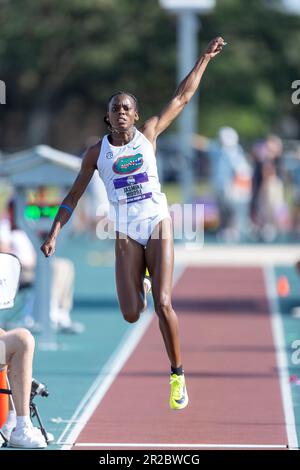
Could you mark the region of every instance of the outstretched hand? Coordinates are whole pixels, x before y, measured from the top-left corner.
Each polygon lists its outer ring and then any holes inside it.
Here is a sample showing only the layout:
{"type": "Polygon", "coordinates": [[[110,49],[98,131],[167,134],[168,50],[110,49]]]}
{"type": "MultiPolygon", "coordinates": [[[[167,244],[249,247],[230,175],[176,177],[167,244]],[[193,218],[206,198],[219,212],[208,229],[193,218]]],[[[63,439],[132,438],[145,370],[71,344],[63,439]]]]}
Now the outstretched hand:
{"type": "Polygon", "coordinates": [[[219,37],[214,38],[209,44],[204,52],[204,55],[209,56],[207,57],[212,58],[215,57],[221,51],[226,43],[225,43],[223,38],[219,36],[219,37]]]}
{"type": "Polygon", "coordinates": [[[40,249],[44,253],[45,257],[48,257],[54,254],[55,250],[56,240],[53,238],[47,238],[45,242],[42,245],[40,249]]]}

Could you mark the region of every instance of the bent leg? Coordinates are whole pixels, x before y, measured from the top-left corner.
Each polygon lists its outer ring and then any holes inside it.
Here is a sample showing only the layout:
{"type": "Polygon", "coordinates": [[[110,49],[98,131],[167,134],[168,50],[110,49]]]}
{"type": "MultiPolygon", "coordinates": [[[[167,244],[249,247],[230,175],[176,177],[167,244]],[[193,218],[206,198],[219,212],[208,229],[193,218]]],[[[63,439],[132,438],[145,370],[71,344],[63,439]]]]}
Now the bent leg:
{"type": "Polygon", "coordinates": [[[9,378],[13,400],[16,410],[17,416],[25,416],[29,415],[29,406],[32,376],[32,367],[34,348],[34,339],[30,332],[25,329],[19,328],[10,331],[0,336],[1,347],[5,350],[5,364],[8,364],[9,368],[9,378]]]}
{"type": "Polygon", "coordinates": [[[145,250],[147,266],[152,278],[152,290],[155,309],[159,319],[159,325],[171,365],[174,369],[182,365],[181,359],[178,320],[177,316],[172,307],[171,298],[174,261],[174,252],[172,228],[172,223],[170,219],[163,219],[156,228],[156,234],[155,238],[150,238],[145,250]]]}
{"type": "Polygon", "coordinates": [[[145,295],[143,281],[145,273],[145,250],[143,246],[129,237],[124,238],[123,233],[120,237],[119,232],[115,232],[117,236],[115,244],[115,256],[116,260],[115,265],[116,285],[119,303],[124,319],[132,324],[139,319],[140,313],[145,309],[145,295]]]}

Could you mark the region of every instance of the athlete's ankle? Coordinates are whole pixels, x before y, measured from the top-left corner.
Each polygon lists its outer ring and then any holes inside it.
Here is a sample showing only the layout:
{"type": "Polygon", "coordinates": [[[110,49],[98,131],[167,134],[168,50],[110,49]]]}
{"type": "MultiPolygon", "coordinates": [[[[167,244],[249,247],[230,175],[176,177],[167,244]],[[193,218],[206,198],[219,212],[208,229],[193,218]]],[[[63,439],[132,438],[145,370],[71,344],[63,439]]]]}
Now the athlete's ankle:
{"type": "Polygon", "coordinates": [[[183,370],[183,366],[181,365],[177,367],[173,367],[171,364],[171,374],[182,375],[183,375],[184,371],[183,370]]]}

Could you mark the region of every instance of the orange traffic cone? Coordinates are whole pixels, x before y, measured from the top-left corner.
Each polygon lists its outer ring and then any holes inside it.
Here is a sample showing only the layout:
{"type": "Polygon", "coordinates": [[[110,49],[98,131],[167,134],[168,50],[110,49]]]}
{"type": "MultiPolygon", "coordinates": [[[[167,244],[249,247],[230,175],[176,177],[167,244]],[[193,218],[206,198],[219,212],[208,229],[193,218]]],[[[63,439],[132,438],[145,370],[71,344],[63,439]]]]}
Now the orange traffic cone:
{"type": "MultiPolygon", "coordinates": [[[[9,395],[0,392],[0,428],[6,423],[7,419],[8,412],[9,406],[9,395]]],[[[8,390],[7,381],[6,368],[0,370],[0,389],[8,390]]]]}
{"type": "Polygon", "coordinates": [[[288,296],[290,292],[290,288],[288,278],[285,276],[280,276],[277,282],[277,292],[280,297],[284,297],[288,296]]]}

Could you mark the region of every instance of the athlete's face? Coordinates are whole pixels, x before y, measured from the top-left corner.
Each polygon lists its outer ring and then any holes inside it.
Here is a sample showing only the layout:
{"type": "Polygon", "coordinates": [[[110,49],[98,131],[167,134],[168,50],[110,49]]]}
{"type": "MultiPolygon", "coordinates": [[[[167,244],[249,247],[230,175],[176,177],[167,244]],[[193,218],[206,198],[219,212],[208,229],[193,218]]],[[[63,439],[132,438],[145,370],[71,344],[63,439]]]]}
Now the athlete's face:
{"type": "Polygon", "coordinates": [[[129,96],[125,94],[114,96],[109,105],[108,114],[108,118],[112,127],[120,131],[126,132],[128,130],[133,126],[138,119],[138,114],[136,109],[134,100],[129,96]]]}

